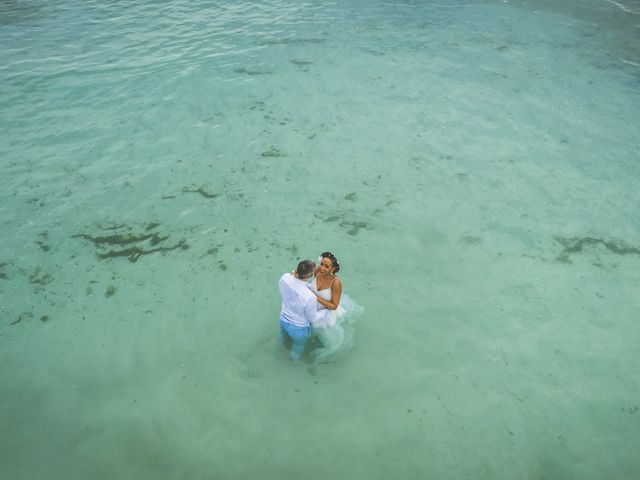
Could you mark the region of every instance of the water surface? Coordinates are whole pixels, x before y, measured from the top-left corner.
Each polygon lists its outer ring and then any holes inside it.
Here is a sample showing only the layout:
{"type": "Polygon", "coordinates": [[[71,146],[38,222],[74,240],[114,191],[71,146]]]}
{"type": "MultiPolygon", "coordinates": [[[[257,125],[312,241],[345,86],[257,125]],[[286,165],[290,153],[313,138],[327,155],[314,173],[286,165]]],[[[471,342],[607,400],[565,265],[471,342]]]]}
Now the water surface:
{"type": "Polygon", "coordinates": [[[639,5],[632,1],[544,2],[278,2],[0,2],[1,203],[0,288],[1,460],[6,477],[15,479],[86,478],[353,478],[631,479],[640,468],[638,318],[640,277],[639,149],[640,102],[639,5]],[[291,365],[277,343],[278,276],[327,249],[339,256],[345,288],[366,310],[356,329],[355,348],[339,363],[291,365]]]}

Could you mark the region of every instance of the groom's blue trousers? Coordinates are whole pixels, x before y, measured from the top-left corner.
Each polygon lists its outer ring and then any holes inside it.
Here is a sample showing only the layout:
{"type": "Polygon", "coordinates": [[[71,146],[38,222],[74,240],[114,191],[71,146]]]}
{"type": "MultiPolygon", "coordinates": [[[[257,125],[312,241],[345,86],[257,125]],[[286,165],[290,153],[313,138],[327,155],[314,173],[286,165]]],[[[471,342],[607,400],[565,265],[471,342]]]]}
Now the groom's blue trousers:
{"type": "Polygon", "coordinates": [[[299,327],[291,324],[280,319],[280,331],[283,342],[289,337],[293,342],[291,350],[291,359],[298,361],[310,336],[311,327],[299,327]]]}

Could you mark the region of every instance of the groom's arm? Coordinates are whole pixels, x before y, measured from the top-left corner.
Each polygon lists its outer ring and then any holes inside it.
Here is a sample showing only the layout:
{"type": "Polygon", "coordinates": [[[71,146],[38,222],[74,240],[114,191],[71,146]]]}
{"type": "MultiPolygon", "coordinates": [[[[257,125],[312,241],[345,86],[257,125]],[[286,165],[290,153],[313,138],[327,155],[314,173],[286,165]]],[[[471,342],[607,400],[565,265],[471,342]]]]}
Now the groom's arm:
{"type": "Polygon", "coordinates": [[[321,320],[327,315],[328,310],[324,309],[320,310],[317,310],[316,301],[315,297],[308,300],[305,306],[305,316],[308,321],[312,325],[321,320]]]}

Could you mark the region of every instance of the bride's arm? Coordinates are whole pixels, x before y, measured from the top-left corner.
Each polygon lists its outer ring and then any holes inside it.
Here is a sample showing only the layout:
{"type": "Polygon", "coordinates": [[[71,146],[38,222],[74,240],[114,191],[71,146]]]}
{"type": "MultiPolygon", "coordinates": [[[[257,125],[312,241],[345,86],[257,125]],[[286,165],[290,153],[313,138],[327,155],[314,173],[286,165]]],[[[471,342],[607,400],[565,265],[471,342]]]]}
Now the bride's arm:
{"type": "Polygon", "coordinates": [[[327,301],[319,296],[317,296],[317,301],[321,304],[326,308],[330,310],[334,310],[338,308],[342,292],[342,285],[340,279],[336,278],[333,282],[331,286],[331,292],[332,294],[331,301],[327,301]]]}

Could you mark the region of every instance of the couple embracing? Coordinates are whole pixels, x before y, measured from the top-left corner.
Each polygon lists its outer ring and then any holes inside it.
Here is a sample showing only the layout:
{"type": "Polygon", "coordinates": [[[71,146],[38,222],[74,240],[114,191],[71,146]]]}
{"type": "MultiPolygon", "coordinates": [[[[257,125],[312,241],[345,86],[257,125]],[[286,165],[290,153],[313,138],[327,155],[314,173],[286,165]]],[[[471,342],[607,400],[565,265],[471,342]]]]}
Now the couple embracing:
{"type": "Polygon", "coordinates": [[[293,272],[284,274],[279,280],[279,288],[282,299],[282,307],[280,315],[280,331],[284,345],[291,344],[291,359],[299,360],[310,337],[316,335],[322,346],[311,353],[316,360],[328,361],[336,358],[350,348],[352,344],[353,327],[349,325],[364,310],[342,292],[342,281],[336,276],[341,267],[336,257],[330,252],[323,252],[319,258],[317,264],[311,260],[302,260],[293,272]]]}

